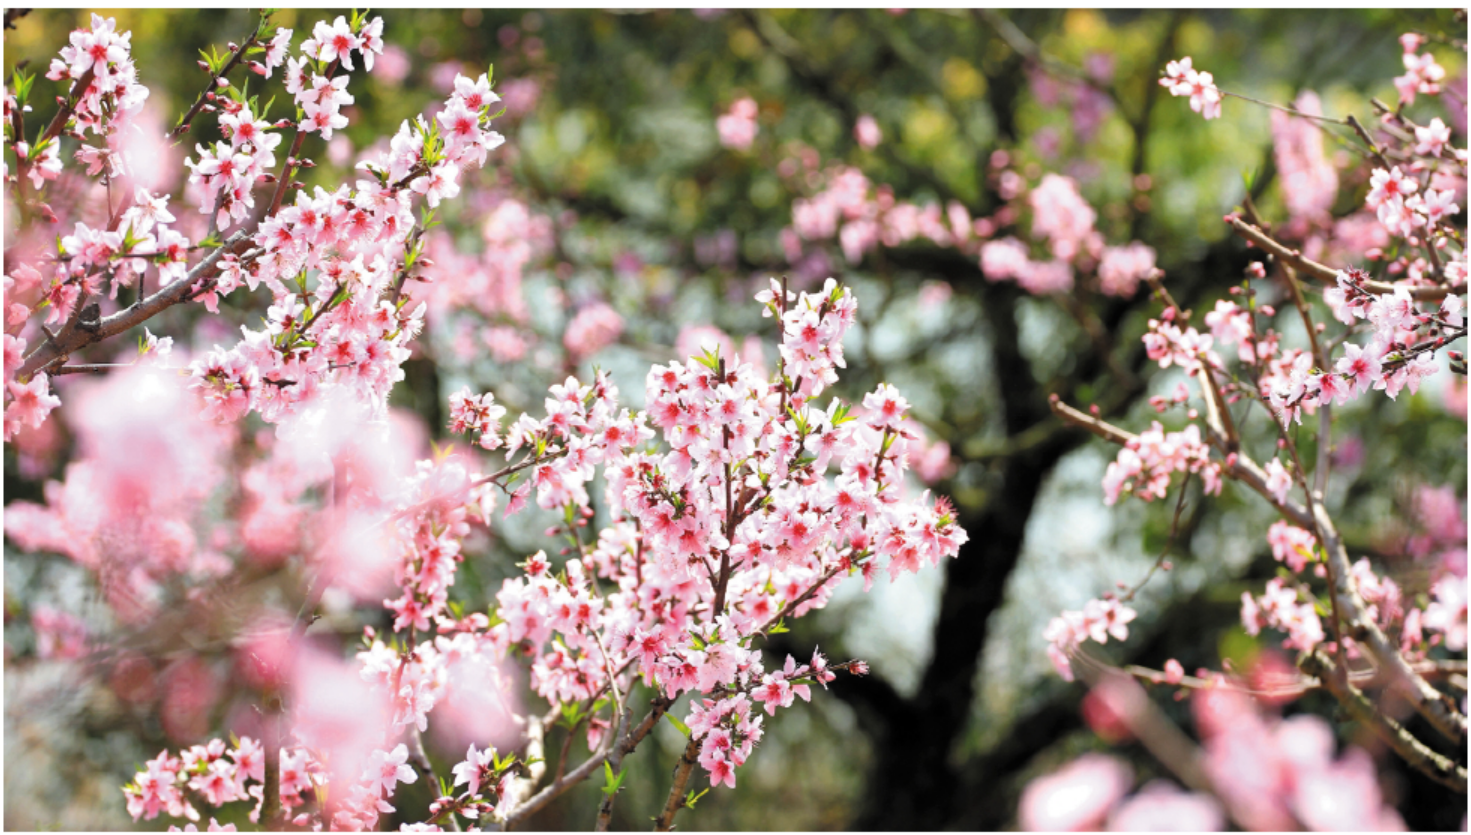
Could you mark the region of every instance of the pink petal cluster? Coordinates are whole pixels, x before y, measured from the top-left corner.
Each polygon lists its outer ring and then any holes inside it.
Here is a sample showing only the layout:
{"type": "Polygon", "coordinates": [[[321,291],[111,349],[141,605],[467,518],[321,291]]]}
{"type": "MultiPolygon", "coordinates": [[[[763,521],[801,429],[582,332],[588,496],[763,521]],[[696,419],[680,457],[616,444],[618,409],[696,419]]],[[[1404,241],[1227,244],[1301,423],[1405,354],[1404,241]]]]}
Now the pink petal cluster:
{"type": "Polygon", "coordinates": [[[1114,505],[1123,494],[1133,495],[1147,502],[1165,497],[1169,492],[1172,474],[1176,472],[1197,473],[1201,477],[1208,493],[1219,493],[1221,485],[1221,468],[1219,462],[1210,460],[1209,447],[1202,441],[1198,424],[1192,423],[1182,431],[1166,433],[1157,420],[1150,428],[1121,448],[1116,460],[1108,465],[1102,482],[1107,505],[1114,505]]]}
{"type": "Polygon", "coordinates": [[[1438,64],[1430,53],[1418,54],[1424,40],[1418,35],[1407,33],[1400,38],[1404,51],[1402,57],[1405,74],[1394,79],[1394,85],[1399,95],[1400,104],[1405,105],[1414,104],[1417,94],[1434,95],[1440,94],[1440,83],[1444,80],[1446,73],[1444,68],[1438,64]]]}
{"type": "Polygon", "coordinates": [[[1073,674],[1069,658],[1084,641],[1091,640],[1099,644],[1106,644],[1110,636],[1120,641],[1128,640],[1128,624],[1137,617],[1136,611],[1110,595],[1102,599],[1089,600],[1081,611],[1065,611],[1051,620],[1043,632],[1043,637],[1048,643],[1047,654],[1055,669],[1064,680],[1073,681],[1073,674]]]}
{"type": "Polygon", "coordinates": [[[1176,61],[1169,62],[1159,83],[1168,89],[1172,96],[1187,96],[1192,110],[1201,114],[1205,120],[1220,118],[1222,94],[1214,84],[1212,73],[1198,71],[1193,68],[1191,58],[1187,56],[1176,61]]]}
{"type": "Polygon", "coordinates": [[[1362,748],[1349,748],[1335,759],[1333,733],[1327,722],[1316,716],[1302,714],[1283,720],[1262,713],[1252,700],[1238,692],[1223,688],[1202,690],[1192,701],[1204,751],[1204,766],[1218,794],[1241,826],[1254,830],[1309,829],[1321,831],[1352,829],[1403,831],[1404,824],[1392,806],[1386,805],[1373,761],[1362,748]]]}
{"type": "MultiPolygon", "coordinates": [[[[1326,222],[1338,194],[1339,182],[1336,170],[1324,151],[1323,132],[1313,121],[1273,109],[1271,114],[1274,154],[1284,202],[1289,213],[1295,219],[1299,218],[1320,222],[1326,222]]],[[[1293,105],[1297,111],[1314,116],[1323,115],[1319,97],[1311,91],[1304,91],[1293,105]]]]}
{"type": "Polygon", "coordinates": [[[1313,601],[1299,602],[1299,589],[1287,585],[1279,577],[1268,581],[1265,595],[1254,597],[1247,591],[1242,594],[1241,618],[1243,626],[1249,635],[1257,635],[1265,626],[1289,634],[1282,646],[1301,651],[1309,651],[1325,640],[1325,634],[1313,601]]]}
{"type": "Polygon", "coordinates": [[[716,124],[720,142],[724,147],[745,150],[752,144],[759,130],[757,122],[758,108],[756,102],[747,96],[733,101],[728,112],[718,117],[716,124]]]}

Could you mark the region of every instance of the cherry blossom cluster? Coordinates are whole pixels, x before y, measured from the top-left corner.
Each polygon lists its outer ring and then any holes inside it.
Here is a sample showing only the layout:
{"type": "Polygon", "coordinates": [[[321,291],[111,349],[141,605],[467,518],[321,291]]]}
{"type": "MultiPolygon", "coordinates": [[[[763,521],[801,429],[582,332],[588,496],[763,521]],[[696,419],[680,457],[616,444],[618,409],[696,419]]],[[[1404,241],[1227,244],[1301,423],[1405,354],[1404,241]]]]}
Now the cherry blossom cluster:
{"type": "Polygon", "coordinates": [[[1191,109],[1207,120],[1219,118],[1221,114],[1222,93],[1215,85],[1212,74],[1194,69],[1191,58],[1187,56],[1175,61],[1169,62],[1159,83],[1175,97],[1188,97],[1191,109]]]}
{"type": "MultiPolygon", "coordinates": [[[[367,635],[357,659],[367,692],[387,705],[382,731],[358,745],[362,769],[321,754],[335,744],[302,713],[295,719],[297,735],[316,766],[307,769],[313,786],[332,786],[330,806],[296,814],[293,822],[331,821],[333,828],[370,828],[391,806],[394,787],[415,777],[397,740],[427,731],[431,715],[458,725],[455,701],[471,694],[502,693],[501,711],[511,700],[501,665],[520,658],[530,667],[530,688],[558,710],[575,712],[572,730],[584,724],[589,749],[606,754],[619,723],[586,708],[611,695],[625,701],[639,679],[669,703],[685,693],[698,694],[684,726],[713,785],[735,786],[735,773],[761,739],[763,720],[833,680],[837,671],[865,672],[860,662],[832,665],[822,653],[767,670],[756,641],[825,603],[843,574],[862,573],[867,586],[884,566],[891,579],[955,555],[966,539],[946,501],[905,497],[903,473],[913,433],[907,426],[907,400],[887,384],[868,394],[857,409],[839,400],[816,403],[844,364],[841,341],[856,312],[851,292],[830,280],[820,293],[789,294],[777,281],[758,298],[782,324],[781,368],[773,379],[716,352],[650,370],[643,411],[618,407],[618,390],[603,373],[586,385],[573,377],[550,388],[543,418],[524,415],[500,429],[501,409],[491,396],[462,391],[451,397],[451,430],[479,434],[481,448],[498,448],[516,461],[494,475],[479,476],[460,455],[426,462],[391,491],[351,492],[346,506],[392,510],[372,536],[385,543],[399,596],[383,601],[394,617],[392,636],[367,635]],[[545,553],[534,554],[499,589],[490,613],[463,613],[449,598],[471,525],[488,524],[501,489],[509,493],[506,514],[520,512],[535,491],[538,507],[563,512],[568,559],[557,568],[545,553]],[[587,543],[582,532],[594,517],[587,488],[601,469],[612,522],[587,543]]],[[[440,797],[431,811],[434,826],[453,814],[472,820],[515,812],[482,787],[505,778],[498,756],[472,748],[453,773],[465,792],[440,797]]]]}
{"type": "Polygon", "coordinates": [[[1310,532],[1280,520],[1273,523],[1268,532],[1268,540],[1274,560],[1286,564],[1295,574],[1304,571],[1308,563],[1316,561],[1315,551],[1318,546],[1316,537],[1310,532]]]}
{"type": "MultiPolygon", "coordinates": [[[[1205,670],[1189,682],[1174,659],[1160,673],[1137,667],[1106,674],[1084,705],[1102,736],[1137,735],[1168,764],[1181,753],[1138,714],[1152,705],[1131,678],[1183,686],[1176,696],[1194,696],[1205,775],[1177,775],[1210,794],[1187,795],[1161,782],[1124,801],[1133,780],[1120,762],[1093,755],[1029,786],[1021,806],[1023,828],[1149,828],[1162,821],[1218,829],[1229,820],[1246,829],[1404,826],[1382,799],[1371,759],[1356,748],[1335,760],[1332,733],[1314,716],[1279,722],[1260,715],[1248,692],[1268,702],[1323,687],[1347,704],[1363,691],[1326,683],[1336,659],[1364,659],[1378,669],[1395,669],[1395,686],[1425,694],[1417,709],[1453,740],[1465,721],[1459,713],[1444,718],[1430,705],[1450,702],[1420,675],[1440,663],[1432,649],[1465,650],[1464,517],[1456,500],[1423,487],[1416,505],[1427,533],[1410,537],[1405,552],[1416,560],[1451,542],[1456,555],[1436,558],[1418,591],[1406,590],[1363,558],[1352,563],[1325,507],[1332,408],[1376,389],[1393,397],[1438,370],[1435,353],[1464,335],[1465,249],[1447,223],[1465,186],[1464,153],[1450,148],[1444,122],[1415,125],[1398,113],[1384,113],[1387,142],[1372,154],[1381,165],[1369,176],[1368,209],[1336,222],[1329,214],[1337,200],[1338,178],[1310,121],[1274,112],[1272,126],[1290,220],[1268,234],[1262,221],[1227,217],[1237,232],[1292,270],[1280,276],[1308,332],[1309,348],[1287,348],[1272,325],[1279,314],[1248,282],[1214,305],[1198,331],[1160,283],[1154,285],[1166,308],[1143,337],[1147,355],[1162,367],[1179,366],[1197,383],[1150,399],[1158,413],[1200,397],[1205,409],[1188,408],[1186,429],[1166,436],[1159,422],[1138,436],[1053,400],[1058,415],[1123,447],[1102,480],[1106,504],[1128,489],[1149,501],[1169,492],[1171,472],[1198,464],[1210,493],[1227,477],[1247,483],[1284,515],[1266,534],[1274,560],[1286,566],[1260,593],[1242,592],[1240,618],[1249,636],[1274,629],[1310,678],[1280,661],[1281,673],[1255,671],[1241,684],[1205,670]],[[1247,399],[1265,406],[1279,422],[1278,444],[1263,466],[1249,459],[1234,403],[1247,399]],[[1310,275],[1329,284],[1322,297],[1335,318],[1351,328],[1371,330],[1366,345],[1333,338],[1313,321],[1313,308],[1301,283],[1310,275]],[[1289,426],[1307,413],[1322,418],[1315,472],[1306,472],[1289,426]],[[1348,261],[1379,261],[1379,277],[1354,267],[1336,272],[1311,260],[1327,252],[1348,261]],[[1232,346],[1240,365],[1229,365],[1215,352],[1232,346]],[[1187,458],[1171,441],[1186,440],[1187,458]],[[1280,241],[1305,242],[1296,250],[1280,241]]],[[[1044,633],[1055,668],[1069,681],[1082,642],[1126,637],[1111,597],[1053,619],[1044,633]]],[[[1220,91],[1186,59],[1170,64],[1161,83],[1208,119],[1219,116],[1220,91]]],[[[1464,784],[1464,771],[1419,757],[1416,739],[1381,730],[1380,735],[1409,763],[1444,782],[1464,784]]],[[[1318,116],[1316,96],[1302,96],[1295,113],[1318,116]]],[[[1417,38],[1406,46],[1406,66],[1421,67],[1417,38]]],[[[1247,268],[1248,279],[1266,280],[1268,260],[1247,268]]]]}
{"type": "MultiPolygon", "coordinates": [[[[1090,753],[1028,784],[1020,801],[1019,816],[1022,829],[1034,831],[1082,830],[1139,831],[1170,829],[1214,831],[1225,829],[1228,819],[1247,831],[1302,830],[1333,831],[1347,828],[1390,831],[1403,831],[1404,823],[1380,788],[1376,767],[1367,750],[1351,746],[1336,754],[1335,736],[1328,722],[1307,713],[1279,719],[1222,680],[1193,698],[1195,722],[1203,743],[1190,753],[1199,759],[1209,791],[1184,791],[1167,779],[1155,778],[1131,794],[1136,779],[1125,761],[1108,754],[1090,753]]],[[[1093,690],[1120,715],[1128,716],[1127,689],[1109,681],[1093,690]]]]}
{"type": "Polygon", "coordinates": [[[1438,64],[1430,53],[1418,54],[1425,41],[1424,37],[1413,33],[1406,33],[1399,38],[1403,49],[1402,59],[1406,74],[1394,78],[1394,85],[1399,95],[1400,103],[1404,105],[1414,104],[1417,94],[1437,95],[1441,92],[1440,83],[1445,79],[1446,73],[1443,67],[1438,64]]]}
{"type": "MultiPolygon", "coordinates": [[[[82,222],[75,223],[71,233],[59,238],[59,257],[48,278],[31,265],[20,265],[6,279],[7,291],[28,295],[40,291],[36,307],[46,309],[45,324],[64,322],[76,308],[79,299],[99,295],[110,279],[109,297],[115,299],[120,288],[134,285],[153,266],[162,281],[171,281],[184,275],[191,242],[169,225],[175,220],[168,208],[168,197],[152,195],[144,186],[136,187],[131,206],[118,216],[117,229],[95,229],[82,222]]],[[[9,442],[22,426],[38,427],[61,401],[49,391],[49,376],[41,372],[23,384],[14,377],[27,353],[29,340],[17,334],[6,333],[3,337],[6,351],[5,370],[10,398],[5,407],[5,438],[9,442]]],[[[7,325],[22,326],[36,310],[20,302],[13,302],[7,311],[7,325]]]]}
{"type": "MultiPolygon", "coordinates": [[[[1024,177],[1008,168],[1010,156],[998,150],[992,157],[992,178],[999,193],[1007,202],[992,217],[974,219],[961,203],[919,205],[896,200],[889,185],[874,186],[859,169],[837,165],[816,179],[826,184],[811,197],[793,201],[793,226],[782,234],[787,256],[795,263],[802,258],[802,242],[837,238],[846,259],[855,264],[877,246],[894,247],[919,239],[977,258],[983,274],[991,281],[1016,281],[1025,291],[1039,295],[1071,291],[1078,272],[1096,272],[1098,290],[1109,295],[1128,297],[1156,270],[1154,249],[1138,241],[1122,246],[1107,245],[1095,226],[1097,213],[1081,196],[1074,178],[1048,173],[1029,191],[1024,177]],[[1031,246],[1014,236],[1001,234],[1017,226],[1023,216],[1031,217],[1031,237],[1046,243],[1047,260],[1033,260],[1031,246]]],[[[795,177],[796,164],[782,168],[795,177]]]]}
{"type": "Polygon", "coordinates": [[[1284,643],[1285,647],[1302,651],[1310,651],[1325,640],[1323,628],[1312,601],[1299,602],[1299,588],[1286,584],[1280,577],[1267,581],[1265,595],[1254,597],[1248,592],[1243,592],[1241,614],[1242,623],[1248,634],[1256,636],[1265,625],[1286,633],[1290,636],[1284,643]]]}
{"type": "Polygon", "coordinates": [[[1219,493],[1221,485],[1221,463],[1211,460],[1209,448],[1202,440],[1198,424],[1192,423],[1182,431],[1166,433],[1162,425],[1155,420],[1150,428],[1128,442],[1120,451],[1115,461],[1110,463],[1103,479],[1105,504],[1114,505],[1121,495],[1128,494],[1147,502],[1168,496],[1173,472],[1198,473],[1208,493],[1219,493]]]}
{"type": "MultiPolygon", "coordinates": [[[[196,144],[198,159],[190,158],[184,161],[190,171],[189,184],[195,188],[192,196],[198,201],[201,214],[212,216],[217,227],[222,228],[247,218],[255,207],[253,188],[257,183],[275,178],[269,171],[276,165],[275,150],[283,140],[275,125],[257,119],[250,106],[231,99],[223,103],[220,124],[226,139],[209,148],[196,144]]],[[[345,84],[346,75],[340,77],[345,84]]]]}
{"type": "MultiPolygon", "coordinates": [[[[219,280],[200,292],[218,296],[244,285],[267,284],[276,299],[261,330],[244,329],[246,339],[232,350],[217,350],[190,366],[195,386],[205,399],[211,417],[229,421],[256,411],[269,422],[277,422],[320,389],[342,387],[385,409],[388,390],[402,375],[401,364],[409,355],[408,344],[421,330],[425,307],[422,303],[410,309],[400,292],[409,272],[418,267],[421,251],[413,240],[412,192],[423,193],[431,205],[457,192],[461,167],[480,164],[487,149],[500,145],[500,135],[480,128],[442,138],[421,117],[412,127],[405,121],[394,141],[394,149],[365,170],[377,177],[329,192],[318,187],[313,194],[299,193],[295,203],[262,224],[254,239],[262,252],[252,265],[227,254],[219,280]],[[314,291],[302,292],[306,271],[316,271],[314,291]]],[[[467,101],[480,101],[477,118],[483,120],[492,98],[485,75],[460,87],[445,112],[465,110],[467,101]]]]}
{"type": "Polygon", "coordinates": [[[1344,342],[1342,355],[1330,369],[1313,369],[1310,356],[1300,355],[1292,364],[1271,375],[1272,385],[1267,394],[1284,423],[1319,405],[1347,403],[1370,390],[1380,390],[1393,399],[1406,387],[1412,394],[1417,392],[1423,379],[1438,372],[1435,353],[1448,339],[1465,335],[1464,301],[1459,295],[1447,295],[1435,312],[1424,312],[1405,286],[1399,284],[1393,293],[1369,293],[1364,287],[1370,276],[1361,270],[1354,268],[1338,272],[1336,286],[1324,290],[1324,297],[1335,317],[1346,325],[1365,320],[1375,328],[1367,345],[1344,342]]]}
{"type": "Polygon", "coordinates": [[[1094,599],[1087,602],[1081,611],[1065,611],[1051,620],[1043,632],[1043,638],[1048,642],[1047,655],[1058,675],[1067,681],[1075,680],[1070,658],[1084,642],[1090,640],[1101,645],[1106,644],[1110,636],[1119,641],[1127,640],[1129,630],[1127,625],[1137,617],[1137,612],[1110,594],[1101,599],[1094,599]]]}
{"type": "MultiPolygon", "coordinates": [[[[104,148],[82,144],[76,155],[77,161],[87,165],[91,175],[105,168],[111,177],[128,173],[129,163],[138,164],[140,160],[129,160],[124,148],[128,132],[149,95],[148,89],[139,83],[131,52],[131,32],[117,33],[115,19],[101,17],[93,13],[90,28],[74,30],[69,43],[51,63],[45,77],[53,81],[91,79],[80,91],[73,110],[77,136],[85,137],[89,131],[106,142],[104,148]]],[[[17,145],[17,158],[26,158],[33,166],[30,173],[34,187],[40,188],[42,179],[52,179],[61,171],[57,142],[53,139],[41,152],[44,158],[30,160],[31,149],[23,153],[17,145]]]]}
{"type": "MultiPolygon", "coordinates": [[[[1270,114],[1274,145],[1274,158],[1283,201],[1294,223],[1323,223],[1328,221],[1340,187],[1338,171],[1324,150],[1324,131],[1312,120],[1274,109],[1270,114]]],[[[1312,91],[1304,91],[1293,104],[1297,112],[1311,116],[1322,116],[1322,107],[1318,95],[1312,91]]]]}
{"type": "MultiPolygon", "coordinates": [[[[1371,188],[1366,198],[1367,207],[1375,212],[1379,221],[1392,236],[1409,238],[1417,234],[1416,230],[1424,227],[1428,234],[1435,234],[1434,227],[1445,222],[1459,212],[1460,208],[1455,202],[1455,191],[1451,188],[1440,190],[1428,188],[1422,193],[1418,193],[1420,183],[1396,166],[1387,171],[1379,167],[1373,171],[1370,182],[1371,188]]],[[[1433,126],[1421,129],[1427,136],[1417,147],[1438,152],[1444,145],[1441,132],[1448,138],[1448,129],[1442,124],[1433,126]]]]}
{"type": "MultiPolygon", "coordinates": [[[[261,799],[261,786],[246,786],[251,779],[258,783],[264,780],[266,755],[259,741],[244,736],[232,747],[218,739],[183,750],[177,758],[164,751],[146,764],[124,788],[128,809],[134,820],[155,819],[160,813],[196,821],[200,820],[200,814],[191,801],[191,796],[216,808],[234,800],[261,799]]],[[[282,788],[284,796],[287,786],[283,779],[282,788]]]]}
{"type": "MultiPolygon", "coordinates": [[[[502,653],[514,648],[530,653],[533,690],[556,705],[591,700],[613,688],[627,693],[626,668],[672,699],[686,692],[727,694],[694,713],[688,723],[713,783],[734,784],[734,771],[761,736],[752,701],[771,713],[833,677],[824,656],[767,673],[751,640],[782,621],[824,604],[841,572],[863,572],[867,582],[884,561],[892,578],[955,554],[966,535],[954,525],[947,503],[905,500],[900,486],[910,434],[905,426],[906,400],[889,386],[866,396],[861,419],[838,399],[819,410],[814,403],[843,365],[841,339],[855,312],[851,293],[830,280],[822,292],[795,297],[776,283],[757,297],[782,323],[781,369],[775,381],[758,378],[750,365],[714,355],[651,369],[643,412],[618,408],[616,388],[601,374],[591,385],[571,378],[550,390],[544,419],[523,415],[503,431],[507,452],[524,451],[531,476],[511,491],[508,513],[527,503],[534,488],[539,507],[565,510],[566,533],[578,553],[556,573],[545,554],[534,555],[500,591],[485,639],[502,653]],[[599,466],[607,479],[606,502],[619,519],[586,544],[579,533],[591,513],[586,487],[599,466]],[[657,432],[670,450],[660,455],[642,450],[657,432]],[[840,471],[834,483],[821,476],[832,465],[840,471]]],[[[589,745],[597,745],[608,726],[589,722],[589,745]]],[[[396,628],[428,626],[401,617],[396,628]]]]}
{"type": "MultiPolygon", "coordinates": [[[[177,758],[164,751],[145,765],[123,789],[133,820],[153,820],[161,813],[198,822],[202,817],[195,804],[219,808],[238,801],[254,802],[248,819],[259,824],[263,805],[266,752],[259,741],[243,736],[232,746],[219,739],[182,750],[177,758]]],[[[332,819],[332,829],[371,830],[380,815],[395,810],[384,798],[390,797],[398,783],[415,783],[419,776],[408,763],[407,747],[401,743],[391,751],[373,750],[359,782],[354,783],[350,795],[336,804],[338,811],[332,819]]],[[[328,784],[326,767],[305,747],[279,749],[279,801],[294,826],[308,826],[318,819],[306,812],[291,814],[294,809],[317,804],[316,790],[328,784]]],[[[233,825],[219,830],[212,817],[210,831],[235,831],[233,825]]],[[[195,831],[191,823],[184,831],[195,831]]]]}
{"type": "Polygon", "coordinates": [[[744,150],[750,147],[759,131],[759,127],[757,123],[758,109],[757,103],[750,97],[742,97],[733,102],[728,111],[717,118],[716,126],[721,146],[738,150],[744,150]]]}
{"type": "MultiPolygon", "coordinates": [[[[379,414],[422,325],[425,306],[409,304],[408,280],[426,280],[434,262],[426,257],[411,198],[419,193],[431,207],[458,193],[461,171],[480,165],[503,138],[488,128],[495,96],[486,77],[457,79],[455,92],[435,121],[405,122],[379,161],[362,164],[369,178],[328,190],[319,186],[283,203],[290,175],[311,162],[296,156],[305,134],[342,127],[348,75],[358,57],[367,69],[384,49],[381,18],[317,23],[297,58],[285,58],[291,30],[279,30],[262,46],[233,47],[235,52],[264,51],[263,75],[286,62],[286,84],[305,116],[302,123],[266,121],[253,98],[247,101],[223,79],[202,109],[218,112],[223,139],[184,162],[190,171],[190,199],[230,243],[222,247],[213,237],[197,245],[176,231],[167,198],[141,188],[99,228],[80,222],[61,239],[50,277],[25,264],[6,277],[7,291],[40,297],[35,306],[7,308],[7,331],[20,326],[33,312],[46,308],[46,322],[73,325],[82,305],[108,289],[115,300],[119,287],[142,286],[145,270],[156,269],[160,288],[169,288],[189,273],[191,251],[220,247],[209,255],[216,269],[201,273],[185,294],[217,312],[220,300],[243,285],[252,290],[265,283],[274,298],[261,329],[246,329],[239,345],[216,348],[188,365],[209,418],[234,422],[252,411],[277,424],[320,393],[342,388],[377,404],[379,414]],[[298,131],[282,173],[272,173],[284,127],[298,131]],[[256,185],[276,185],[269,205],[257,205],[256,185]]],[[[24,426],[37,427],[58,404],[44,372],[22,376],[20,366],[40,348],[15,332],[6,333],[6,440],[24,426]]],[[[90,33],[76,34],[100,55],[110,55],[127,44],[99,19],[90,33]]],[[[63,56],[76,65],[80,60],[70,46],[63,56]]]]}
{"type": "Polygon", "coordinates": [[[478,436],[477,442],[483,449],[492,450],[498,448],[501,443],[499,432],[500,421],[506,412],[505,408],[495,403],[493,394],[489,393],[477,396],[471,393],[468,386],[449,397],[450,415],[449,430],[456,434],[473,433],[478,436]]]}
{"type": "Polygon", "coordinates": [[[943,213],[938,204],[918,205],[895,199],[891,188],[882,185],[875,189],[867,177],[855,167],[837,166],[827,174],[827,186],[811,197],[793,201],[793,228],[801,240],[820,241],[837,237],[847,261],[857,264],[865,254],[881,244],[892,247],[922,237],[944,247],[972,237],[970,216],[961,204],[953,201],[943,213]]]}

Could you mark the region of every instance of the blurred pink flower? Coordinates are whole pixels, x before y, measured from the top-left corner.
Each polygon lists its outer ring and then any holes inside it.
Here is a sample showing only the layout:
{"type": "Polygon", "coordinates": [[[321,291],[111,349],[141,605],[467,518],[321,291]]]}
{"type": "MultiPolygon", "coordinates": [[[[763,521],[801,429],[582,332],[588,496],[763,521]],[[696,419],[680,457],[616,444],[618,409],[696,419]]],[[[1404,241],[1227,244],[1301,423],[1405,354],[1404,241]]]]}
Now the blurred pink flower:
{"type": "Polygon", "coordinates": [[[729,111],[717,118],[717,129],[721,144],[726,147],[741,150],[748,148],[754,140],[759,130],[756,120],[758,113],[757,103],[749,97],[743,97],[732,103],[729,111]]]}
{"type": "Polygon", "coordinates": [[[1225,825],[1224,815],[1218,802],[1208,795],[1193,792],[1187,793],[1165,780],[1153,780],[1139,792],[1120,803],[1108,817],[1107,827],[1109,831],[1146,831],[1207,832],[1223,830],[1225,825]]]}
{"type": "Polygon", "coordinates": [[[623,331],[623,319],[610,305],[600,301],[581,309],[567,324],[563,342],[571,360],[577,362],[593,355],[615,342],[623,331]]]}
{"type": "Polygon", "coordinates": [[[1033,780],[1025,789],[1020,800],[1018,816],[1021,829],[1029,831],[1085,831],[1098,829],[1113,806],[1129,789],[1133,779],[1130,770],[1121,759],[1091,752],[1082,756],[1052,774],[1033,780]]]}
{"type": "Polygon", "coordinates": [[[711,325],[686,325],[680,331],[675,342],[675,355],[682,358],[701,357],[706,350],[718,351],[721,356],[726,359],[728,365],[736,358],[735,345],[731,337],[721,330],[711,325]]]}
{"type": "Polygon", "coordinates": [[[862,148],[871,150],[879,145],[883,137],[882,132],[875,119],[870,114],[862,114],[855,124],[854,133],[855,139],[862,148]]]}
{"type": "Polygon", "coordinates": [[[399,86],[409,73],[410,63],[407,52],[401,47],[395,44],[388,44],[381,55],[377,56],[372,76],[380,80],[387,86],[391,88],[399,86]]]}

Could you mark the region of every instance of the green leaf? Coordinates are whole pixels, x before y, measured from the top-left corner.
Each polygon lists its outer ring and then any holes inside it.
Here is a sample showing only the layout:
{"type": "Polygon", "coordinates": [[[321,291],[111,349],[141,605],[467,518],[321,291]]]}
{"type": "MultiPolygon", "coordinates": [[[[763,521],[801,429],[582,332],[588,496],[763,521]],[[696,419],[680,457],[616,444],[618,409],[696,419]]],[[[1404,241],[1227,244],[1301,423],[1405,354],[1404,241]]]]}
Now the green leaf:
{"type": "Polygon", "coordinates": [[[627,772],[621,772],[615,775],[610,764],[605,760],[603,764],[604,768],[606,783],[602,790],[605,795],[612,796],[619,790],[621,783],[626,776],[627,772]]]}
{"type": "Polygon", "coordinates": [[[710,789],[707,788],[697,793],[690,791],[685,798],[685,806],[693,810],[698,800],[708,793],[710,789]]]}
{"type": "Polygon", "coordinates": [[[665,713],[665,717],[669,720],[671,724],[687,738],[691,737],[692,733],[689,727],[671,713],[665,713]]]}
{"type": "Polygon", "coordinates": [[[784,624],[784,619],[780,619],[777,623],[772,626],[767,632],[768,635],[774,635],[789,632],[789,629],[784,624]]]}

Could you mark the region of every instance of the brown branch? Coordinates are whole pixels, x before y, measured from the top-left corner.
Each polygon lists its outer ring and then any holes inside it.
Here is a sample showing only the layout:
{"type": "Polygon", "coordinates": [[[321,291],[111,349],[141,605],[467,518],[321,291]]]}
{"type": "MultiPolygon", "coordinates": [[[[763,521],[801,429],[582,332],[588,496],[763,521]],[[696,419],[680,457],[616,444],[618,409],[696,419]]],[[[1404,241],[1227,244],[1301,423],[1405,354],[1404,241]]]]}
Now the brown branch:
{"type": "Polygon", "coordinates": [[[249,48],[256,43],[266,18],[262,17],[258,23],[254,32],[238,47],[233,56],[217,76],[212,73],[209,84],[199,95],[193,104],[180,118],[180,124],[168,133],[168,138],[173,139],[181,136],[189,131],[194,118],[208,101],[208,95],[218,88],[216,78],[228,78],[229,73],[244,59],[249,48]]]}
{"type": "Polygon", "coordinates": [[[1125,446],[1137,440],[1137,436],[1107,422],[1084,413],[1064,403],[1058,394],[1054,393],[1049,396],[1049,404],[1053,413],[1066,422],[1087,430],[1103,439],[1120,446],[1125,446]]]}
{"type": "Polygon", "coordinates": [[[246,238],[247,230],[241,230],[226,241],[224,245],[215,249],[184,275],[149,296],[146,300],[101,319],[95,330],[68,326],[33,350],[16,373],[16,379],[25,379],[78,351],[135,327],[175,304],[185,301],[192,286],[197,282],[212,276],[215,265],[219,259],[246,238]]]}
{"type": "Polygon", "coordinates": [[[691,772],[697,761],[700,744],[696,739],[691,738],[685,749],[677,766],[669,795],[662,813],[656,818],[654,832],[668,832],[672,827],[675,816],[685,804],[685,789],[691,772]]]}
{"type": "Polygon", "coordinates": [[[1304,672],[1314,676],[1331,692],[1335,695],[1351,716],[1374,732],[1412,767],[1436,782],[1462,794],[1467,794],[1467,770],[1427,747],[1412,735],[1396,720],[1386,715],[1343,675],[1343,671],[1321,652],[1314,652],[1304,656],[1298,663],[1304,672]]]}
{"type": "MultiPolygon", "coordinates": [[[[609,756],[613,747],[614,735],[610,734],[605,740],[600,752],[590,757],[571,772],[559,778],[526,801],[507,810],[504,804],[498,808],[496,818],[503,828],[509,829],[544,807],[571,787],[588,778],[609,756]]],[[[674,701],[660,697],[654,700],[651,711],[632,732],[627,739],[625,753],[632,751],[653,728],[674,701]]]]}
{"type": "MultiPolygon", "coordinates": [[[[1287,247],[1273,239],[1260,228],[1235,217],[1230,217],[1227,222],[1237,234],[1301,273],[1311,276],[1324,284],[1336,286],[1338,271],[1330,267],[1307,258],[1298,251],[1287,247]]],[[[1393,294],[1401,286],[1408,290],[1416,301],[1441,302],[1451,291],[1446,287],[1410,287],[1366,279],[1360,285],[1368,292],[1376,294],[1393,294]]]]}
{"type": "MultiPolygon", "coordinates": [[[[621,773],[622,760],[627,751],[626,737],[632,713],[631,707],[625,707],[622,711],[616,735],[620,742],[615,746],[608,759],[608,763],[615,777],[621,773]]],[[[595,827],[595,831],[606,832],[610,826],[613,805],[617,791],[612,792],[605,792],[599,806],[595,827]]]]}
{"type": "Polygon", "coordinates": [[[95,78],[95,68],[88,68],[76,81],[62,105],[45,131],[37,141],[36,146],[43,144],[46,140],[58,137],[73,114],[77,103],[95,78]]]}

